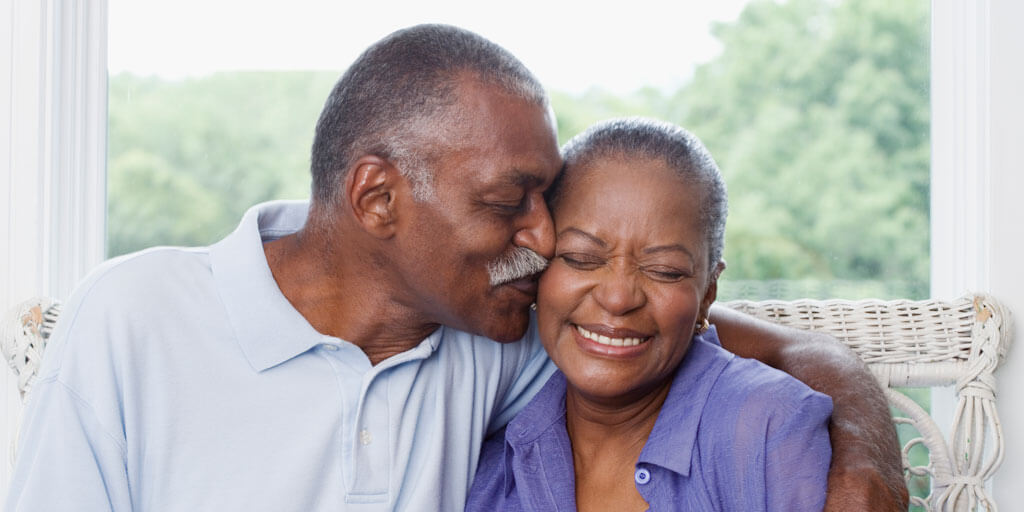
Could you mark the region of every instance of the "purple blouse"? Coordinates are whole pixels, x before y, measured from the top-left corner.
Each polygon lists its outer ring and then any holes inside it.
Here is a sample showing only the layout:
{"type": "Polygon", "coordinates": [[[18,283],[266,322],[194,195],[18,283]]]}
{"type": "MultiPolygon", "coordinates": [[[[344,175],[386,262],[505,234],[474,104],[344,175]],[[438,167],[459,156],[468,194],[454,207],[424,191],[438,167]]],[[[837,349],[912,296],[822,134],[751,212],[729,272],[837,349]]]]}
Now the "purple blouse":
{"type": "MultiPolygon", "coordinates": [[[[702,511],[821,511],[824,507],[827,474],[831,455],[827,426],[832,408],[831,398],[814,391],[787,374],[756,361],[738,357],[721,348],[714,328],[695,338],[674,377],[671,389],[635,467],[635,486],[653,511],[689,510],[702,511]]],[[[557,371],[527,406],[505,428],[486,441],[467,503],[467,511],[574,511],[576,507],[572,450],[565,423],[566,378],[557,371]]]]}

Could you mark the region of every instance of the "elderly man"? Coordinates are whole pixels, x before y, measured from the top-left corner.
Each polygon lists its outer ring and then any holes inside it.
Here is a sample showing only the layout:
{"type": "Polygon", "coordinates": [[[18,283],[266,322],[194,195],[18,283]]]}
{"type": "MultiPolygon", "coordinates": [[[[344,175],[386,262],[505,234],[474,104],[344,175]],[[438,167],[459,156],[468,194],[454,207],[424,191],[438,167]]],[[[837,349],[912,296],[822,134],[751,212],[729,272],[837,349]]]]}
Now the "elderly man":
{"type": "MultiPolygon", "coordinates": [[[[530,325],[537,275],[553,252],[553,227],[542,195],[561,168],[552,113],[540,84],[511,54],[474,34],[447,26],[420,26],[394,33],[367,50],[340,79],[327,101],[317,127],[312,156],[313,190],[311,203],[270,203],[250,210],[234,233],[207,249],[158,248],[110,261],[89,276],[67,303],[27,412],[7,510],[461,510],[484,437],[504,425],[548,377],[551,367],[530,325]]],[[[904,499],[892,429],[878,389],[856,358],[834,343],[716,309],[714,313],[725,346],[787,370],[835,399],[832,510],[852,510],[872,499],[871,510],[896,509],[904,499]]]]}

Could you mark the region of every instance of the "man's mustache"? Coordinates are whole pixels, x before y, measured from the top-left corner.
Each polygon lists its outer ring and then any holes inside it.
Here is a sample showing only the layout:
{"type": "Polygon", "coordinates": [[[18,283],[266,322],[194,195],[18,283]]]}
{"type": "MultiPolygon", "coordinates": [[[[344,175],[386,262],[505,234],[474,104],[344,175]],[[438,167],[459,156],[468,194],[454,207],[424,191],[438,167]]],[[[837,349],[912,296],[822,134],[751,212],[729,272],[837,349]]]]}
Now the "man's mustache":
{"type": "Polygon", "coordinates": [[[488,264],[487,268],[490,278],[491,287],[500,285],[537,274],[544,270],[548,264],[548,260],[527,247],[516,246],[515,248],[488,264]]]}

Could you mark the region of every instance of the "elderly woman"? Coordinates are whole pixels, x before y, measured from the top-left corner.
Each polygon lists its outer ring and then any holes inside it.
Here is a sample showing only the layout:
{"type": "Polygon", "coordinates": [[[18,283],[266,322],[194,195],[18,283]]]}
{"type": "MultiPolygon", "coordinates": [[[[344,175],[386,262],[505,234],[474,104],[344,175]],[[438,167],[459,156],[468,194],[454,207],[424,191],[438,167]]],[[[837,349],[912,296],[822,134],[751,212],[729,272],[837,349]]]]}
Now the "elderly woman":
{"type": "Polygon", "coordinates": [[[823,508],[830,450],[827,426],[832,401],[778,370],[724,351],[706,319],[724,263],[722,257],[726,207],[725,186],[716,164],[698,139],[677,126],[649,120],[629,119],[601,123],[570,141],[565,147],[566,169],[550,196],[557,236],[556,256],[539,283],[537,325],[546,350],[559,369],[524,410],[485,445],[467,510],[640,510],[819,511],[823,508]]]}

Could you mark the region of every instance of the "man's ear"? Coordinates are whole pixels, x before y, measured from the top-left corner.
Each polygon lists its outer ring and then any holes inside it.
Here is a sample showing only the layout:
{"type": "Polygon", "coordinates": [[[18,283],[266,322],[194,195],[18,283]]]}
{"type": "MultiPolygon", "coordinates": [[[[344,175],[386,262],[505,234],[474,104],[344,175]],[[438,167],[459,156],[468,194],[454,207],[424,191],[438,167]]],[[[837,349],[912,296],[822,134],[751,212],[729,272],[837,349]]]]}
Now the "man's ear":
{"type": "Polygon", "coordinates": [[[397,218],[397,207],[396,193],[401,187],[402,178],[397,168],[385,159],[376,156],[368,155],[357,160],[350,169],[345,181],[345,192],[356,221],[370,234],[379,238],[388,238],[394,234],[397,218]]]}

